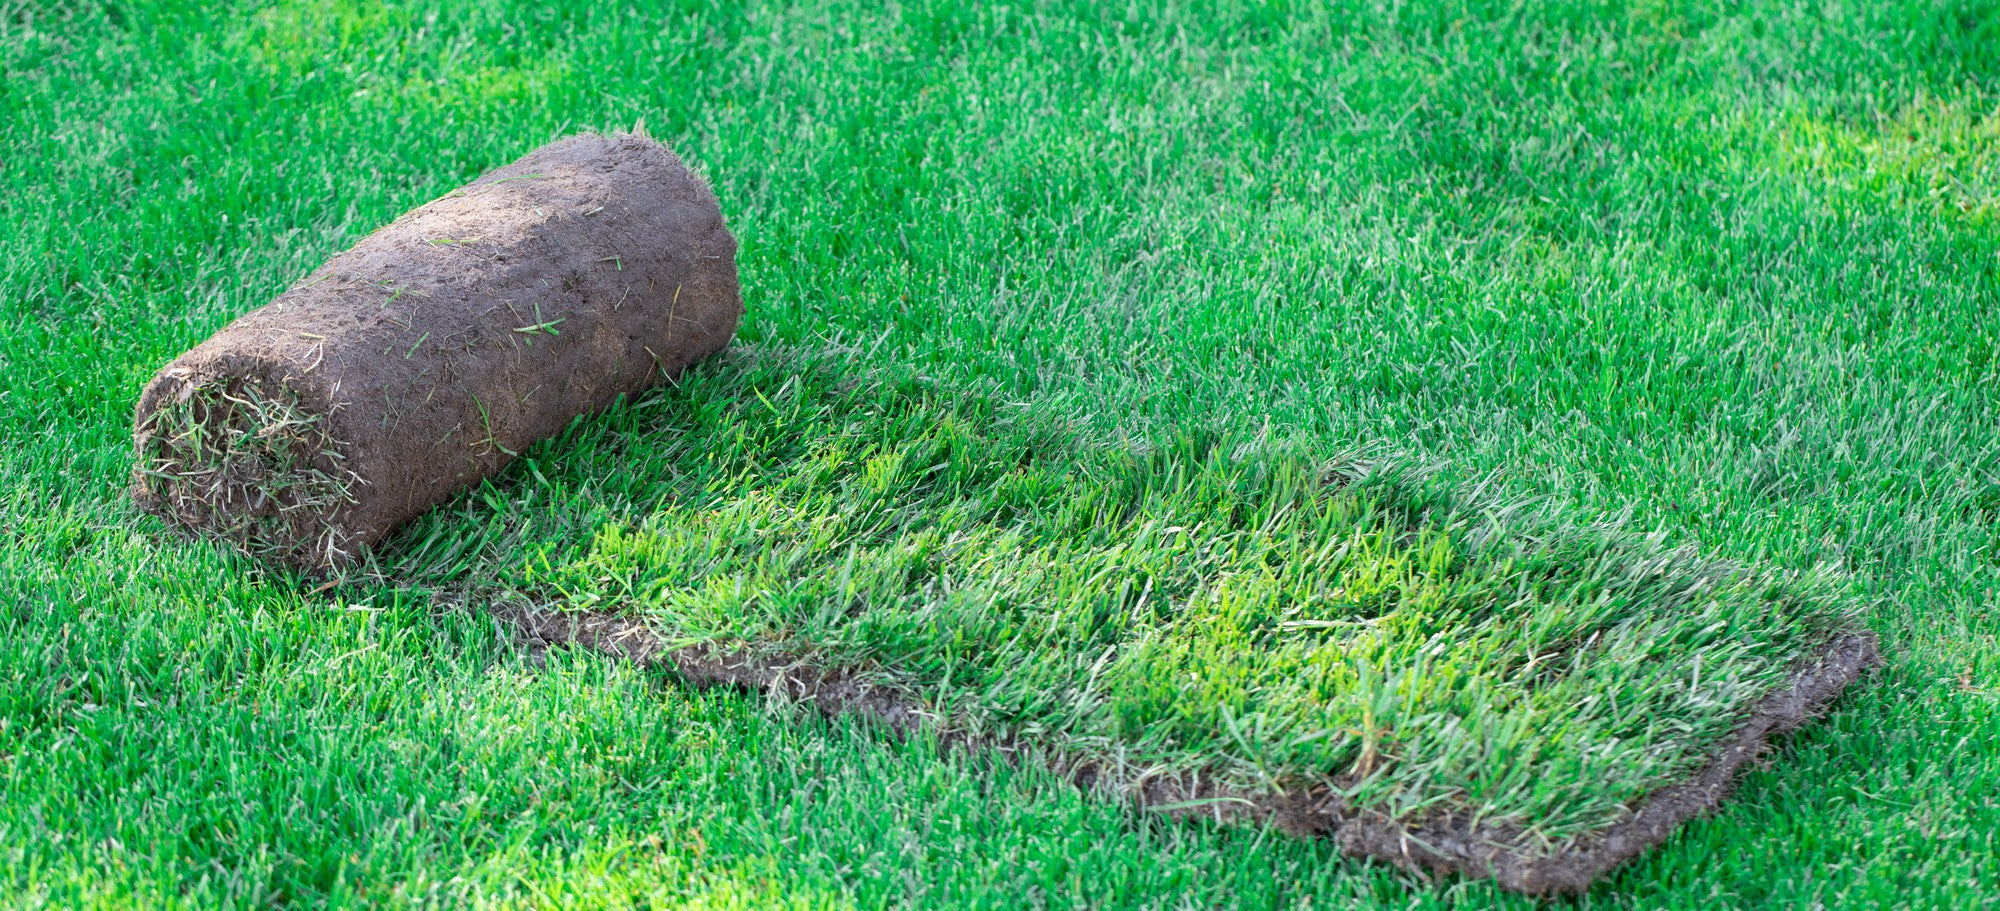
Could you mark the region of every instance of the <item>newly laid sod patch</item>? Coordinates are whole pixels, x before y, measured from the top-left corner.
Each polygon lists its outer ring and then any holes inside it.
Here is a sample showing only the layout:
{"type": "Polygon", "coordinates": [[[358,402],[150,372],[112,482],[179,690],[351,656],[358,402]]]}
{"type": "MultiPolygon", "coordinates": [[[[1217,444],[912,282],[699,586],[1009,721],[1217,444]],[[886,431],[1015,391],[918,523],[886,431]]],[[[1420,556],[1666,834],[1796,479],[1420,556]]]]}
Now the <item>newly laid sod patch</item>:
{"type": "MultiPolygon", "coordinates": [[[[1596,841],[1653,790],[1689,778],[1748,716],[1855,627],[1860,606],[1835,577],[1704,559],[1693,550],[1479,491],[1456,491],[1385,465],[1315,458],[1260,431],[1196,430],[1143,445],[1095,439],[977,387],[894,369],[854,372],[821,350],[741,348],[677,386],[544,449],[563,459],[554,482],[564,501],[501,510],[511,530],[475,568],[456,567],[475,602],[636,617],[661,642],[867,687],[975,742],[1037,748],[1105,786],[1142,792],[1161,778],[1222,808],[1295,794],[1329,795],[1342,811],[1415,825],[1443,820],[1536,855],[1596,841]]],[[[440,535],[394,557],[384,569],[436,573],[442,549],[463,543],[440,535]]]]}

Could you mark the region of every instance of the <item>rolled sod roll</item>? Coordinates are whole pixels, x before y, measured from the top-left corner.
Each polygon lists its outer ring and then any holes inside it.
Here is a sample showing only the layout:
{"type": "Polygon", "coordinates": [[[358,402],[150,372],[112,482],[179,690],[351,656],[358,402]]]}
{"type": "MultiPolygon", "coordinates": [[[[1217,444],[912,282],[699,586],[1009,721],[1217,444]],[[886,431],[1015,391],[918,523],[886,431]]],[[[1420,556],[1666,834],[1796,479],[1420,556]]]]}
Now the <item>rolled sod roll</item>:
{"type": "Polygon", "coordinates": [[[144,389],[136,408],[134,494],[137,505],[188,529],[230,540],[256,556],[309,568],[328,568],[351,560],[430,506],[498,472],[531,444],[559,432],[575,418],[674,376],[729,343],[743,313],[732,238],[711,189],[670,151],[641,134],[582,135],[554,143],[402,216],[338,255],[269,304],[236,320],[162,369],[144,389]]]}

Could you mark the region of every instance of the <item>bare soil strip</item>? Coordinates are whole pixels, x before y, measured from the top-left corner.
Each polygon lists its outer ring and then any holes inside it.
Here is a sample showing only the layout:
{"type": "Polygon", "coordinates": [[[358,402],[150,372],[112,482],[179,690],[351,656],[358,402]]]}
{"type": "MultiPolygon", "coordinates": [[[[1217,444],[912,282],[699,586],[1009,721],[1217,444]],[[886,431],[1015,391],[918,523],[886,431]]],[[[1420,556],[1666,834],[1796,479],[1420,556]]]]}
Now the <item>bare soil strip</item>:
{"type": "MultiPolygon", "coordinates": [[[[1349,783],[1336,778],[1276,795],[1223,788],[1199,776],[1126,781],[1089,761],[1066,761],[1059,751],[954,733],[945,725],[945,740],[956,746],[995,750],[1013,757],[1031,753],[1081,787],[1126,794],[1148,809],[1180,817],[1200,817],[1223,821],[1268,821],[1290,833],[1330,837],[1350,856],[1373,858],[1412,872],[1492,878],[1505,889],[1532,895],[1577,894],[1615,868],[1666,840],[1680,824],[1717,806],[1729,794],[1739,771],[1771,748],[1774,737],[1796,729],[1820,715],[1852,683],[1881,661],[1875,634],[1858,631],[1835,639],[1815,662],[1800,669],[1788,688],[1767,695],[1690,780],[1655,791],[1634,807],[1630,817],[1589,839],[1551,845],[1520,831],[1448,813],[1402,822],[1346,803],[1339,794],[1349,783]]],[[[728,686],[809,704],[829,716],[850,712],[872,719],[901,735],[941,718],[898,689],[861,679],[847,671],[780,656],[722,651],[704,646],[674,647],[640,620],[606,614],[542,611],[518,604],[492,607],[493,616],[510,626],[524,646],[536,652],[555,646],[581,647],[671,671],[694,687],[728,686]]]]}

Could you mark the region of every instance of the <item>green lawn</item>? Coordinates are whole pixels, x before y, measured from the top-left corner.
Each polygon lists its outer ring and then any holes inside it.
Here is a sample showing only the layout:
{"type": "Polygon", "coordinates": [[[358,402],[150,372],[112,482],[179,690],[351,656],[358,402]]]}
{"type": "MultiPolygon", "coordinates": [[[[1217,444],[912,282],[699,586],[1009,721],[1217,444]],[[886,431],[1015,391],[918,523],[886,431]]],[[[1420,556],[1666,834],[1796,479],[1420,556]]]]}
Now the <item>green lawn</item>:
{"type": "Polygon", "coordinates": [[[479,606],[489,596],[638,614],[676,637],[803,652],[920,691],[972,728],[1033,736],[1138,767],[1216,766],[1246,788],[1331,765],[1370,772],[1385,807],[1457,800],[1562,839],[1674,774],[1851,612],[1881,637],[1887,665],[1745,778],[1735,798],[1586,895],[1586,907],[2000,907],[2000,362],[2000,4],[1292,6],[661,5],[203,6],[30,3],[0,9],[0,624],[0,898],[12,906],[312,905],[633,907],[1525,907],[1486,881],[1427,882],[1315,840],[1138,814],[1042,770],[716,690],[579,652],[529,658],[479,606]],[[132,401],[153,369],[396,214],[560,134],[640,121],[708,174],[738,235],[749,316],[736,350],[669,389],[582,424],[391,543],[370,580],[329,588],[163,532],[125,499],[132,401]],[[1450,751],[1510,723],[1535,735],[1512,780],[1450,751]],[[1533,674],[1555,644],[1564,672],[1533,674]]]}

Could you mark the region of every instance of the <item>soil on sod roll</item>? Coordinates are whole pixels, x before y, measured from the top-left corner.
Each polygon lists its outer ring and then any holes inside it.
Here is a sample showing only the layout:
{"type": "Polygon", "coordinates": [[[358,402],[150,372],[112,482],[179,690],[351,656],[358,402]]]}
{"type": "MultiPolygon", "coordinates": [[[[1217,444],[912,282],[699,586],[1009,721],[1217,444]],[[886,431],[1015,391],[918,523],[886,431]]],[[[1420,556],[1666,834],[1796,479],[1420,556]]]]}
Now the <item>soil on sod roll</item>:
{"type": "Polygon", "coordinates": [[[666,148],[640,134],[581,135],[553,143],[408,213],[336,256],[270,304],[242,317],[161,369],[139,398],[135,423],[134,500],[183,527],[230,540],[256,555],[314,569],[342,563],[449,495],[498,472],[531,443],[559,432],[571,420],[674,375],[729,343],[743,312],[735,261],[736,246],[709,187],[666,148]]]}

